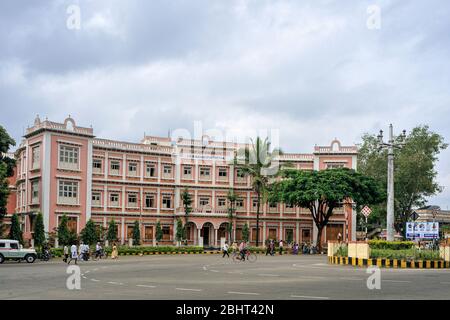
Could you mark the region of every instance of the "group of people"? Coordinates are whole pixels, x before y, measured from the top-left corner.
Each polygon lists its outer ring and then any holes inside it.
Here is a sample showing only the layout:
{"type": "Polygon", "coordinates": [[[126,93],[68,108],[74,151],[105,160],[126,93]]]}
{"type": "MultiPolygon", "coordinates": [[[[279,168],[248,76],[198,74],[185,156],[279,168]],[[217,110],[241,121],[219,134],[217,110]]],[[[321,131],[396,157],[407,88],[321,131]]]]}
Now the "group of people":
{"type": "MultiPolygon", "coordinates": [[[[85,244],[84,245],[82,241],[78,247],[78,249],[76,244],[72,244],[69,250],[69,245],[65,245],[63,249],[64,257],[63,261],[69,264],[74,261],[76,265],[78,260],[83,261],[88,261],[90,257],[90,249],[89,245],[85,244]]],[[[104,249],[103,249],[102,245],[98,242],[95,249],[95,258],[99,258],[105,255],[104,249]]],[[[112,247],[111,258],[114,259],[118,259],[118,252],[117,245],[114,243],[112,247]]]]}
{"type": "Polygon", "coordinates": [[[231,249],[227,241],[225,241],[224,245],[222,248],[223,254],[222,258],[226,257],[224,256],[230,257],[229,253],[230,251],[235,252],[236,252],[239,250],[241,260],[245,261],[248,248],[247,249],[247,244],[245,241],[241,241],[239,245],[239,247],[236,242],[233,242],[231,249]]]}
{"type": "MultiPolygon", "coordinates": [[[[226,241],[222,248],[223,255],[222,258],[226,257],[224,256],[230,257],[229,252],[235,252],[239,251],[241,259],[245,260],[245,255],[247,251],[247,244],[245,241],[241,241],[239,245],[235,242],[230,247],[227,241],[226,241]]],[[[310,251],[306,243],[302,244],[302,248],[296,241],[292,245],[292,254],[297,255],[300,253],[310,253],[310,251]]],[[[275,242],[272,238],[266,242],[266,256],[269,255],[274,256],[276,250],[275,246],[275,242]]],[[[278,251],[279,255],[283,255],[285,245],[283,240],[278,241],[278,251]]]]}

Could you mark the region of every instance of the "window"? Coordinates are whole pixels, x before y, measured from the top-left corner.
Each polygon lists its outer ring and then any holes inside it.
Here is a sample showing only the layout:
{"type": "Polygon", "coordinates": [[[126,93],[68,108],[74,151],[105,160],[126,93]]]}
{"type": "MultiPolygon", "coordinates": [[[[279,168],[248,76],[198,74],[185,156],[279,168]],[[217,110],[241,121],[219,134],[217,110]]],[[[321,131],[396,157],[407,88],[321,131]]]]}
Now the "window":
{"type": "Polygon", "coordinates": [[[40,167],[40,147],[34,147],[32,150],[32,169],[36,169],[40,167]]]}
{"type": "Polygon", "coordinates": [[[92,193],[92,205],[95,206],[101,206],[101,194],[98,192],[94,192],[96,193],[92,193]]]}
{"type": "Polygon", "coordinates": [[[111,161],[111,174],[115,175],[119,175],[120,173],[120,162],[118,161],[111,161]]]}
{"type": "Polygon", "coordinates": [[[152,240],[153,238],[153,227],[151,226],[145,226],[144,231],[144,240],[152,240]]]}
{"type": "Polygon", "coordinates": [[[68,221],[67,225],[69,230],[72,232],[77,232],[78,228],[78,224],[77,217],[68,217],[68,221]]]}
{"type": "Polygon", "coordinates": [[[269,207],[272,209],[276,209],[277,207],[277,203],[273,202],[274,203],[269,203],[269,207]]]}
{"type": "Polygon", "coordinates": [[[5,243],[3,242],[1,243],[0,244],[0,248],[5,248],[5,243]]]}
{"type": "Polygon", "coordinates": [[[170,226],[163,226],[162,229],[163,236],[162,240],[170,240],[170,226]]]}
{"type": "Polygon", "coordinates": [[[201,197],[199,200],[199,205],[202,206],[208,206],[209,204],[209,198],[207,197],[201,197]]]}
{"type": "Polygon", "coordinates": [[[119,206],[119,194],[117,193],[111,193],[110,196],[110,205],[113,206],[119,206]]]}
{"type": "Polygon", "coordinates": [[[294,208],[293,204],[287,203],[286,202],[285,206],[287,209],[291,209],[294,208]]]}
{"type": "Polygon", "coordinates": [[[240,198],[236,200],[236,207],[239,208],[243,208],[244,206],[244,200],[241,198],[240,198]]]}
{"type": "Polygon", "coordinates": [[[19,249],[18,244],[18,243],[13,242],[11,243],[10,244],[10,248],[13,249],[19,249]]]}
{"type": "Polygon", "coordinates": [[[78,182],[66,181],[59,181],[59,203],[66,204],[74,204],[72,205],[78,204],[78,182]]]}
{"type": "Polygon", "coordinates": [[[163,172],[165,173],[163,174],[171,174],[172,170],[172,167],[170,166],[164,166],[163,172]]]}
{"type": "Polygon", "coordinates": [[[203,167],[201,168],[200,169],[200,177],[204,179],[209,179],[210,177],[210,168],[203,167]]]}
{"type": "Polygon", "coordinates": [[[185,166],[183,170],[183,174],[184,176],[188,176],[191,177],[192,175],[192,167],[188,166],[185,166]]]}
{"type": "Polygon", "coordinates": [[[74,147],[62,145],[60,146],[59,159],[59,164],[60,168],[65,169],[78,169],[78,157],[79,149],[78,147],[74,147]]]}
{"type": "Polygon", "coordinates": [[[219,168],[219,173],[218,171],[219,178],[226,178],[227,176],[227,169],[225,168],[219,168]]]}
{"type": "Polygon", "coordinates": [[[257,208],[258,203],[258,199],[253,199],[252,202],[252,208],[255,209],[257,208]]]}
{"type": "Polygon", "coordinates": [[[270,230],[269,228],[269,239],[276,240],[277,238],[277,229],[275,229],[271,228],[270,230]]]}
{"type": "Polygon", "coordinates": [[[155,176],[156,168],[155,170],[155,165],[153,164],[148,164],[147,162],[146,167],[146,176],[149,177],[153,177],[155,176]]]}
{"type": "Polygon", "coordinates": [[[226,205],[226,199],[224,198],[219,198],[218,201],[218,207],[225,207],[226,205]]]}
{"type": "Polygon", "coordinates": [[[168,209],[172,208],[172,197],[170,196],[163,196],[162,203],[164,209],[168,209]]]}
{"type": "Polygon", "coordinates": [[[128,206],[131,207],[137,207],[137,194],[133,193],[129,193],[128,196],[128,206]]]}
{"type": "Polygon", "coordinates": [[[238,180],[242,180],[245,179],[245,174],[241,169],[237,169],[236,174],[236,175],[238,179],[238,180]]]}
{"type": "Polygon", "coordinates": [[[132,176],[136,176],[137,174],[137,163],[135,162],[130,162],[128,165],[128,175],[132,176]]]}
{"type": "Polygon", "coordinates": [[[146,195],[145,198],[145,204],[146,208],[155,208],[155,196],[153,195],[146,195]]]}
{"type": "MultiPolygon", "coordinates": [[[[257,228],[252,228],[252,232],[251,236],[252,238],[251,240],[256,242],[257,236],[256,237],[257,232],[257,228]]],[[[261,229],[260,227],[259,232],[259,238],[261,238],[261,233],[262,235],[261,229]]]]}
{"type": "Polygon", "coordinates": [[[39,203],[39,181],[33,181],[32,184],[31,189],[32,187],[32,204],[36,204],[39,203]]]}
{"type": "Polygon", "coordinates": [[[96,173],[101,173],[102,171],[102,161],[99,159],[94,159],[93,162],[93,172],[96,173]]]}
{"type": "Polygon", "coordinates": [[[330,169],[341,168],[345,167],[345,164],[343,163],[327,163],[327,169],[330,169]]]}

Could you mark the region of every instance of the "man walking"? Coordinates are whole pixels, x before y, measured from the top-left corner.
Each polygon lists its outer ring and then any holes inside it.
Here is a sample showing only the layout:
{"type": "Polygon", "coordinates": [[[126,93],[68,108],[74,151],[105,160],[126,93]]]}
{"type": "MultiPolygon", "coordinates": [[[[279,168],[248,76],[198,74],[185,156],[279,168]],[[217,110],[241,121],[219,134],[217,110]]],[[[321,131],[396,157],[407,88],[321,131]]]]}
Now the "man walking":
{"type": "Polygon", "coordinates": [[[77,251],[77,247],[74,243],[71,247],[71,256],[69,261],[68,262],[69,265],[72,260],[75,260],[75,264],[77,264],[78,255],[77,251]]]}
{"type": "Polygon", "coordinates": [[[280,240],[279,245],[279,254],[282,255],[283,251],[283,240],[280,240]]]}
{"type": "Polygon", "coordinates": [[[63,249],[64,257],[63,261],[66,263],[67,263],[69,256],[69,248],[67,244],[65,244],[63,249]]]}
{"type": "Polygon", "coordinates": [[[228,244],[225,240],[225,243],[223,247],[223,254],[222,258],[226,257],[225,256],[226,254],[229,259],[229,251],[228,253],[229,248],[228,244]]]}

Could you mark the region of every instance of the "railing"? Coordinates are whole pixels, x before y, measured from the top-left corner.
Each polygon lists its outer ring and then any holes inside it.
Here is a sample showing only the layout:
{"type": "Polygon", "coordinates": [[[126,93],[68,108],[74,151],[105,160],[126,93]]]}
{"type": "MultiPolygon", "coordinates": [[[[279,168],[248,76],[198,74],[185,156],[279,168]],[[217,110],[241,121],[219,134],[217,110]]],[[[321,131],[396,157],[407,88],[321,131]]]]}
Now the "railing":
{"type": "MultiPolygon", "coordinates": [[[[44,121],[39,123],[33,126],[34,127],[27,128],[26,133],[29,134],[40,129],[47,129],[63,131],[70,131],[72,130],[68,130],[65,124],[53,122],[46,120],[44,121]]],[[[74,127],[72,132],[88,135],[93,135],[93,129],[91,128],[74,127]]]]}
{"type": "Polygon", "coordinates": [[[130,151],[147,152],[161,152],[165,153],[170,154],[172,153],[173,149],[172,147],[161,146],[147,145],[135,143],[122,142],[103,139],[94,139],[93,142],[94,146],[130,151]]]}

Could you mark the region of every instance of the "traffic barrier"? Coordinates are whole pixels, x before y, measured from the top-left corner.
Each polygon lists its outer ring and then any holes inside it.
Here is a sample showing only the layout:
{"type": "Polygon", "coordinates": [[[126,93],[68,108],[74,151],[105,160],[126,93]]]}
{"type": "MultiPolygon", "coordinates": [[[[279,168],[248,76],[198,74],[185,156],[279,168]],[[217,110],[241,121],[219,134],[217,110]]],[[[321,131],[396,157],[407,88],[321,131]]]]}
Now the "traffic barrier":
{"type": "Polygon", "coordinates": [[[329,256],[327,261],[331,264],[342,265],[349,265],[362,267],[373,266],[381,267],[398,268],[436,269],[443,269],[450,268],[450,262],[441,260],[417,260],[419,261],[411,260],[389,259],[380,258],[374,259],[366,259],[350,257],[345,257],[329,256]]]}

